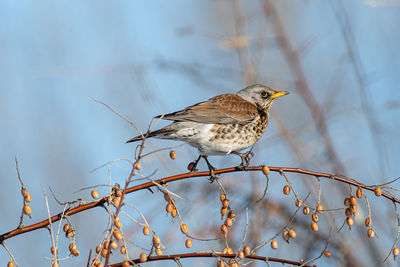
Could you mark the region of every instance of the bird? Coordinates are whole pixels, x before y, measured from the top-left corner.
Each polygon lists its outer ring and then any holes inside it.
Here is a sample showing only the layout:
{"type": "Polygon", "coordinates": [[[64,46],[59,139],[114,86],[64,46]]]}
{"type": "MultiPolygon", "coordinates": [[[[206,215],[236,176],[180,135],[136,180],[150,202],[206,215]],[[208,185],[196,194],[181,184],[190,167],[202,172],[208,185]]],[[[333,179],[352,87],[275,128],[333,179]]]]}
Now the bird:
{"type": "Polygon", "coordinates": [[[253,84],[233,94],[224,94],[213,97],[206,101],[195,104],[178,111],[172,113],[156,116],[156,118],[173,121],[172,123],[158,130],[153,131],[131,138],[126,142],[129,143],[153,137],[161,139],[166,139],[183,141],[199,150],[200,156],[193,162],[189,166],[190,171],[197,171],[196,166],[200,159],[204,158],[210,171],[211,181],[216,178],[213,172],[215,169],[206,158],[211,155],[223,155],[234,154],[241,157],[242,162],[238,167],[243,168],[249,165],[250,158],[253,154],[251,150],[246,153],[239,152],[253,146],[263,135],[268,125],[271,105],[277,98],[289,94],[287,91],[276,91],[267,86],[259,84],[253,84]]]}

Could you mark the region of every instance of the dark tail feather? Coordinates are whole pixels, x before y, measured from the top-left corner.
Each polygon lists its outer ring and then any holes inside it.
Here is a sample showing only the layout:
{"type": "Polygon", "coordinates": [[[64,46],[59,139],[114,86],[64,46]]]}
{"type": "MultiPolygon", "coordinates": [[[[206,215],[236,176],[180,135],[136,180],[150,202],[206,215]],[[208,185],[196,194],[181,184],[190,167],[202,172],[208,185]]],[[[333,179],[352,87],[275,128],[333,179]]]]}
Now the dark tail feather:
{"type": "MultiPolygon", "coordinates": [[[[164,128],[157,130],[149,133],[146,139],[148,138],[166,134],[173,132],[173,130],[169,130],[164,128]]],[[[129,143],[142,140],[143,139],[142,135],[141,135],[134,137],[125,142],[128,143],[129,143]]],[[[159,136],[161,137],[163,136],[159,136]]]]}

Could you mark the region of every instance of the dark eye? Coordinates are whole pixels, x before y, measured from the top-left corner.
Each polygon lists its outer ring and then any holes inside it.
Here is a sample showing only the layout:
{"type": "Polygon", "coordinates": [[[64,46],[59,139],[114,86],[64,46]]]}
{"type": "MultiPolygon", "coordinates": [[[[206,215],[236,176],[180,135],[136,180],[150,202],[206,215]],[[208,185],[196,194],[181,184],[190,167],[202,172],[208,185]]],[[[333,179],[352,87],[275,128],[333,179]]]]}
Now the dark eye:
{"type": "Polygon", "coordinates": [[[268,98],[270,96],[269,92],[265,91],[263,91],[262,90],[261,95],[263,98],[268,98]]]}

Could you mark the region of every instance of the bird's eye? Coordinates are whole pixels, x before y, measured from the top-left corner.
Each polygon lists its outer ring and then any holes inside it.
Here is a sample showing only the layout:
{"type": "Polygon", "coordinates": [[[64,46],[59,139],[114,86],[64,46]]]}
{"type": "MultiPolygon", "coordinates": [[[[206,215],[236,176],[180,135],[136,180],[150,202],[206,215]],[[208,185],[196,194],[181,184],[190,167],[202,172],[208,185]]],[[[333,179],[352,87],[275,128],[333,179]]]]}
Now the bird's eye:
{"type": "Polygon", "coordinates": [[[270,96],[269,92],[265,91],[263,91],[262,90],[261,95],[263,98],[268,98],[270,96]]]}

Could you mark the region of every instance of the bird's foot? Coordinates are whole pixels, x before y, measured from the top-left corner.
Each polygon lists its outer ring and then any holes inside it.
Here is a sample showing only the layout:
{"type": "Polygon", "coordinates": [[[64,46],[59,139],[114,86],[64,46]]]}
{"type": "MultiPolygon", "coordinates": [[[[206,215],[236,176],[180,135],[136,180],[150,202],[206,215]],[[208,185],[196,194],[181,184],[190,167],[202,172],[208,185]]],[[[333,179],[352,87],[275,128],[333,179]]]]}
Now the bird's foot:
{"type": "Polygon", "coordinates": [[[208,179],[210,183],[213,183],[216,179],[217,181],[218,177],[217,174],[216,176],[213,170],[210,170],[210,178],[208,179]]]}
{"type": "Polygon", "coordinates": [[[211,165],[207,158],[207,156],[202,156],[205,160],[210,172],[210,176],[209,180],[211,184],[214,180],[218,179],[217,175],[213,171],[217,169],[211,165]]]}
{"type": "Polygon", "coordinates": [[[249,151],[245,153],[233,152],[232,153],[241,157],[242,162],[241,163],[239,166],[237,166],[238,169],[243,170],[245,169],[245,167],[249,166],[251,158],[254,156],[254,153],[250,151],[249,151]]]}

